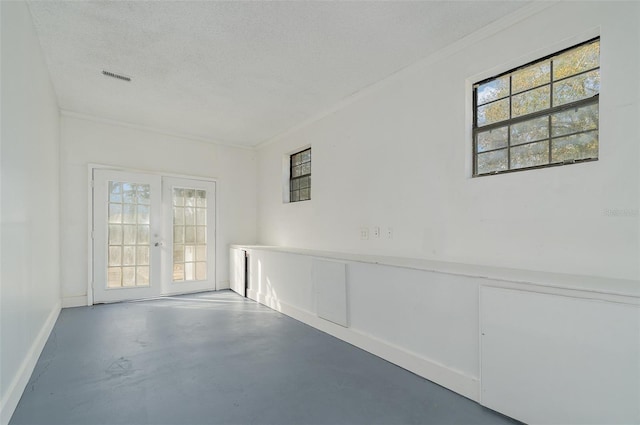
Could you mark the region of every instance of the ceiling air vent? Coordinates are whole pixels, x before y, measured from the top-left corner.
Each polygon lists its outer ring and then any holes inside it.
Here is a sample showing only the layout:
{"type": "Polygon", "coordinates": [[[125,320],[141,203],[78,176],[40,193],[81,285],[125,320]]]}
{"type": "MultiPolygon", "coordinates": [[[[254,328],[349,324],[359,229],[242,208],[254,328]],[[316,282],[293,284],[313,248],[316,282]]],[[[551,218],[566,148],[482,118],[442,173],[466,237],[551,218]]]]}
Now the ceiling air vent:
{"type": "Polygon", "coordinates": [[[131,81],[131,77],[126,76],[119,74],[118,74],[104,70],[102,72],[103,75],[114,78],[129,82],[131,81]]]}

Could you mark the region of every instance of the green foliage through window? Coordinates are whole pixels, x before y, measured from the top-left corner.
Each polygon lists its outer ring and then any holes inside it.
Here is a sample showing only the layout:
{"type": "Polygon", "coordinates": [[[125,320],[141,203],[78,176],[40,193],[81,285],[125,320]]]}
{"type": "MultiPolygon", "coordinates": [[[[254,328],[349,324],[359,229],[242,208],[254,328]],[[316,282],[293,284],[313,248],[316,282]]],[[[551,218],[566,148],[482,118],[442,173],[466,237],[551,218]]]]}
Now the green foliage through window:
{"type": "Polygon", "coordinates": [[[570,163],[598,159],[599,112],[598,108],[600,87],[599,37],[579,45],[475,84],[473,100],[474,104],[473,143],[474,176],[570,163]]]}

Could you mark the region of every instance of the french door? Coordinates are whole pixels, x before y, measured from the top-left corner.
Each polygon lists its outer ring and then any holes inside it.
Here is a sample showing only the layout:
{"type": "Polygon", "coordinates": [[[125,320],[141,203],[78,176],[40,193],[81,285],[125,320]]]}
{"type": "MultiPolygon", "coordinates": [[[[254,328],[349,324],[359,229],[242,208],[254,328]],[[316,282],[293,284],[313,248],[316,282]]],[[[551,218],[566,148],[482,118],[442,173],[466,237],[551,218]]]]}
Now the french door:
{"type": "Polygon", "coordinates": [[[98,303],[149,298],[166,295],[215,289],[215,183],[210,181],[168,177],[151,174],[99,169],[93,169],[93,302],[98,303]]]}

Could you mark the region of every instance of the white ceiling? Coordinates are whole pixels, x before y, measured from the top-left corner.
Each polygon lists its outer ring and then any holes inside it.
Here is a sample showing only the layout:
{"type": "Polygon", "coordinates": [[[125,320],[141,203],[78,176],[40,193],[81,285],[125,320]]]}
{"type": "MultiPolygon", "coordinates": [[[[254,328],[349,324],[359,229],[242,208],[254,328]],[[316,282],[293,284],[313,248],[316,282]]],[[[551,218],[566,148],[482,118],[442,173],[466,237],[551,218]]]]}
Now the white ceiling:
{"type": "Polygon", "coordinates": [[[421,59],[526,4],[519,1],[409,1],[379,2],[179,1],[132,1],[110,2],[30,1],[30,7],[61,108],[70,111],[225,143],[254,146],[329,108],[348,96],[421,59]],[[101,75],[102,69],[132,76],[132,82],[124,82],[101,75]]]}

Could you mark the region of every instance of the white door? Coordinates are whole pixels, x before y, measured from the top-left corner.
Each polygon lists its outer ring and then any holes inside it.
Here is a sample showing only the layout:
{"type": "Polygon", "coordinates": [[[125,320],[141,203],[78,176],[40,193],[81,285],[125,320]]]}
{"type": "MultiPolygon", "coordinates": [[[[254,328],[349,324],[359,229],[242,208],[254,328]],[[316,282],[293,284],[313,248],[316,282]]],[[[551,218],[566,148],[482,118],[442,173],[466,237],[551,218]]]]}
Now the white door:
{"type": "Polygon", "coordinates": [[[163,286],[162,290],[163,294],[173,294],[211,290],[215,290],[215,182],[171,177],[163,177],[163,231],[167,243],[163,249],[163,286]]]}
{"type": "Polygon", "coordinates": [[[166,295],[215,289],[215,182],[164,177],[158,175],[111,170],[93,169],[93,302],[98,303],[140,299],[166,295]]]}
{"type": "Polygon", "coordinates": [[[93,270],[93,303],[110,302],[153,297],[161,294],[160,274],[161,270],[161,217],[162,213],[160,176],[109,170],[97,170],[93,172],[94,183],[93,216],[94,222],[93,253],[94,257],[93,270]]]}

